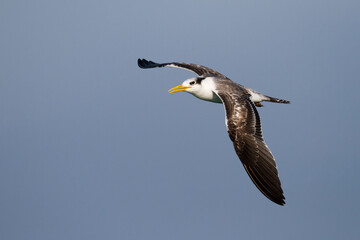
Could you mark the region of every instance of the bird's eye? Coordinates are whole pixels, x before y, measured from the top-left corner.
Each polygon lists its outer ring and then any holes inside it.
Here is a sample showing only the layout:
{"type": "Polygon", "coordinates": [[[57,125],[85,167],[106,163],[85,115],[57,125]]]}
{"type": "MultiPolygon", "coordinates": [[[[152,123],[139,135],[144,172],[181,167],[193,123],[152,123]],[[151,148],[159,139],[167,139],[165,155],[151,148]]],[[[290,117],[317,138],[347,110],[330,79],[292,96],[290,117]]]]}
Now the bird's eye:
{"type": "Polygon", "coordinates": [[[190,86],[191,85],[195,84],[195,81],[191,81],[193,82],[190,82],[190,86]]]}

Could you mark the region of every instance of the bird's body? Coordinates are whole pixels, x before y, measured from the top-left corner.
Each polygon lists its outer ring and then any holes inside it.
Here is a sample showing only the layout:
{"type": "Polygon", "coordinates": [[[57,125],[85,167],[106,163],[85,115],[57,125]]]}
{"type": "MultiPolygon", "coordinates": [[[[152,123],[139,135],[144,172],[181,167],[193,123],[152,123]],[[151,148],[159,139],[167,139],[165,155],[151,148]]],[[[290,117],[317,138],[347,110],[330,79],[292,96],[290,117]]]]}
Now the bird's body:
{"type": "Polygon", "coordinates": [[[226,116],[226,124],[230,139],[232,140],[235,150],[250,178],[262,193],[276,204],[285,205],[283,193],[278,175],[276,164],[273,156],[263,139],[259,115],[255,106],[262,106],[260,102],[265,101],[281,103],[289,103],[289,101],[270,97],[236,83],[223,75],[215,71],[204,66],[186,63],[176,63],[178,62],[160,64],[145,60],[138,59],[138,63],[139,67],[144,68],[165,67],[165,66],[181,68],[197,73],[199,77],[187,79],[180,85],[169,90],[170,93],[185,91],[190,93],[200,99],[212,102],[224,104],[226,116]]]}

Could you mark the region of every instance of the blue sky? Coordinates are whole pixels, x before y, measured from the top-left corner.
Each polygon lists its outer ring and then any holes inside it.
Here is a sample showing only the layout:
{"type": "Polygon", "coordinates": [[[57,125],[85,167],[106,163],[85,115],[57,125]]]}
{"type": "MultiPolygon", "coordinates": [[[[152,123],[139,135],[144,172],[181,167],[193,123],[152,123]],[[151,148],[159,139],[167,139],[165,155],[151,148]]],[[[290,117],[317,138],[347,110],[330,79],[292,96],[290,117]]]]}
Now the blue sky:
{"type": "Polygon", "coordinates": [[[356,1],[163,1],[159,0],[149,1],[22,1],[0,2],[0,147],[0,239],[7,239],[305,239],[356,239],[360,233],[358,226],[360,221],[359,131],[360,47],[360,4],[356,1]],[[178,69],[141,70],[136,63],[138,57],[160,62],[179,61],[196,63],[210,67],[239,83],[271,96],[291,100],[291,105],[266,103],[259,111],[262,121],[264,137],[275,157],[286,198],[286,204],[283,208],[267,200],[251,182],[236,155],[226,131],[223,106],[199,100],[188,94],[168,94],[167,90],[194,74],[178,69]]]}

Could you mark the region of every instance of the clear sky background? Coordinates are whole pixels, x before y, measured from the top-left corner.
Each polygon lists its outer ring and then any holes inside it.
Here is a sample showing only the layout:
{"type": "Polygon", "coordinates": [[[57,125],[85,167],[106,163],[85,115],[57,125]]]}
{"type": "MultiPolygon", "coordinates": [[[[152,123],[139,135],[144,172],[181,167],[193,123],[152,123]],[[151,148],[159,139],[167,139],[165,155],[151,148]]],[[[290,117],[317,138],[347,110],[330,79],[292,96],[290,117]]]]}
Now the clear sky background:
{"type": "Polygon", "coordinates": [[[171,1],[78,0],[50,1],[2,0],[0,7],[0,239],[78,239],[158,239],[358,239],[360,232],[360,142],[359,138],[360,42],[360,1],[305,0],[301,1],[276,1],[270,0],[225,1],[195,0],[171,1]],[[267,103],[259,111],[262,121],[264,137],[275,157],[286,198],[286,204],[283,208],[271,202],[258,191],[247,175],[236,155],[226,131],[223,106],[199,100],[186,93],[168,94],[168,89],[195,75],[189,72],[172,68],[145,70],[137,68],[137,57],[160,62],[179,61],[196,63],[210,67],[239,83],[271,96],[291,100],[291,105],[267,103]]]}

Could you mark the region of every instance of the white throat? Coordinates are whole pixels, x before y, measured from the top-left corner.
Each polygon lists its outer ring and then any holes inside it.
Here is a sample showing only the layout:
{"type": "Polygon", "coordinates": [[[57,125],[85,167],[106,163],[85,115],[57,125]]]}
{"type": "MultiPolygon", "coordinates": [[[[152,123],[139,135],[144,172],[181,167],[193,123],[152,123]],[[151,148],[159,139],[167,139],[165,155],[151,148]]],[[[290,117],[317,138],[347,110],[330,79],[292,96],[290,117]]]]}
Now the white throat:
{"type": "Polygon", "coordinates": [[[222,102],[218,96],[214,93],[215,89],[216,89],[214,80],[212,77],[208,77],[203,80],[202,79],[201,85],[192,91],[187,91],[192,94],[196,97],[203,100],[218,103],[222,103],[222,102]]]}

